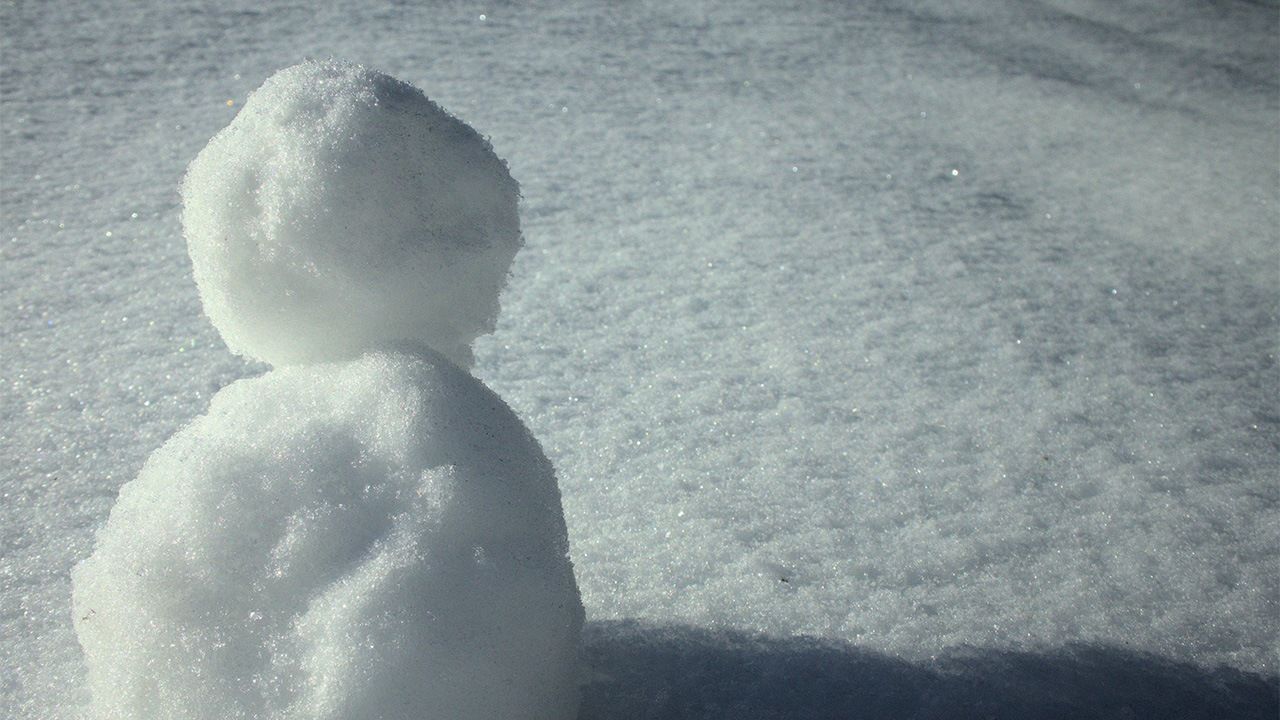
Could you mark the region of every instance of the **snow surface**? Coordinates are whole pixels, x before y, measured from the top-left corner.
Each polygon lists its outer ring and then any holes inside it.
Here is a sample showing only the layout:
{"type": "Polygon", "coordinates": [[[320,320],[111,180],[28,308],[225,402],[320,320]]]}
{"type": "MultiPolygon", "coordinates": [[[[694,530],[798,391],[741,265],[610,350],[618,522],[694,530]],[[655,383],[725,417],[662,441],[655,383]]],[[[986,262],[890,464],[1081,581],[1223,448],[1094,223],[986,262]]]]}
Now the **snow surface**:
{"type": "Polygon", "coordinates": [[[472,364],[472,340],[494,329],[500,291],[521,241],[517,210],[518,186],[487,142],[475,130],[446,113],[415,88],[373,70],[334,61],[300,63],[275,73],[251,95],[241,112],[195,157],[183,181],[183,225],[204,310],[234,352],[274,364],[348,359],[389,340],[427,344],[466,368],[472,364]]]}
{"type": "Polygon", "coordinates": [[[271,72],[308,56],[345,56],[407,80],[490,137],[522,184],[525,249],[515,260],[495,333],[477,342],[475,373],[524,419],[556,467],[587,620],[582,718],[756,717],[1276,717],[1280,524],[1280,167],[1280,10],[1243,2],[731,3],[331,4],[80,2],[0,5],[0,171],[3,181],[0,479],[0,715],[27,719],[71,715],[87,698],[84,662],[72,630],[69,569],[88,555],[119,489],[166,438],[206,410],[213,391],[265,369],[232,356],[202,315],[181,235],[176,187],[188,162],[271,72]]]}
{"type": "Polygon", "coordinates": [[[525,428],[499,398],[437,354],[370,353],[349,362],[288,367],[230,384],[212,397],[209,412],[186,427],[149,458],[137,480],[124,485],[92,555],[73,570],[74,623],[88,663],[95,717],[278,720],[572,718],[578,703],[578,650],[582,616],[553,469],[525,428]]]}

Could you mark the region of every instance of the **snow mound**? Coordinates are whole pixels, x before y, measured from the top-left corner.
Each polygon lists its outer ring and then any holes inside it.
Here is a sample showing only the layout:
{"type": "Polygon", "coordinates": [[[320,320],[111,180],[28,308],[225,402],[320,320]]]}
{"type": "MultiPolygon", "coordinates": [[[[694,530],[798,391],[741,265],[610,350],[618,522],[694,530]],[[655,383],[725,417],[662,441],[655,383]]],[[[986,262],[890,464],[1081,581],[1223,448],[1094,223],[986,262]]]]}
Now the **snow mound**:
{"type": "Polygon", "coordinates": [[[182,185],[184,230],[205,312],[234,352],[277,365],[347,359],[392,340],[424,343],[464,367],[471,365],[471,341],[493,330],[500,292],[521,239],[518,216],[518,186],[486,140],[408,84],[360,66],[334,61],[310,61],[278,71],[253,93],[231,124],[215,136],[191,163],[182,185]]]}
{"type": "Polygon", "coordinates": [[[273,719],[572,718],[577,710],[577,650],[583,612],[568,555],[566,531],[553,469],[520,421],[495,394],[436,354],[371,353],[351,362],[284,368],[227,386],[214,397],[209,412],[178,433],[151,457],[136,480],[124,486],[93,553],[73,571],[75,627],[86,656],[95,710],[103,718],[252,718],[273,719]]]}

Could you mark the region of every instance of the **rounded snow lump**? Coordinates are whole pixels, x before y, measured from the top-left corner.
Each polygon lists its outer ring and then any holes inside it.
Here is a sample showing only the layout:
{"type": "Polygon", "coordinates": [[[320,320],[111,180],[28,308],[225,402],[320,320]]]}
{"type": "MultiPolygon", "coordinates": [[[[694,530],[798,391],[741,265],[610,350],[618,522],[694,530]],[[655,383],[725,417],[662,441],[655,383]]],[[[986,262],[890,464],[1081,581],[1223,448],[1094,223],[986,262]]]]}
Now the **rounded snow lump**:
{"type": "Polygon", "coordinates": [[[412,86],[378,72],[340,61],[309,61],[277,72],[252,94],[233,121],[216,135],[191,163],[182,184],[183,225],[204,310],[233,352],[277,365],[348,359],[387,342],[424,343],[464,367],[471,366],[470,342],[494,329],[499,295],[522,239],[518,219],[518,185],[485,139],[412,86]]]}
{"type": "Polygon", "coordinates": [[[176,434],[148,460],[137,479],[123,487],[92,555],[73,570],[74,627],[85,652],[96,717],[137,719],[370,720],[573,718],[577,707],[577,655],[583,612],[570,561],[560,499],[552,467],[524,426],[493,392],[437,354],[376,352],[348,362],[287,367],[229,385],[214,396],[209,412],[176,434]]]}

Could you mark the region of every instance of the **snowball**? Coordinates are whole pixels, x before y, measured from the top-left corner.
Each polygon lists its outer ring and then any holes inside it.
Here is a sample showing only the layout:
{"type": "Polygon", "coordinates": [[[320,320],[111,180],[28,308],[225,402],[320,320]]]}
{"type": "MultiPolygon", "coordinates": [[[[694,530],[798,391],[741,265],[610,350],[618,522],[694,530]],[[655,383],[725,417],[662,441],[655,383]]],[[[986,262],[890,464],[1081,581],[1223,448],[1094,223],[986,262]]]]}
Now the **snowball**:
{"type": "Polygon", "coordinates": [[[521,240],[517,210],[518,186],[485,138],[426,98],[417,88],[358,65],[329,61],[305,63],[279,71],[254,92],[231,124],[215,136],[191,163],[182,185],[184,229],[204,309],[232,351],[277,365],[351,358],[389,341],[411,341],[428,345],[460,365],[471,365],[470,342],[494,329],[500,291],[521,240]]]}
{"type": "Polygon", "coordinates": [[[374,353],[351,362],[288,367],[232,384],[215,395],[208,413],[177,434],[150,458],[136,480],[124,486],[93,554],[73,571],[74,627],[85,652],[95,713],[112,718],[308,719],[573,718],[577,707],[577,650],[583,612],[567,551],[566,531],[553,469],[523,425],[496,395],[437,355],[374,353]]]}

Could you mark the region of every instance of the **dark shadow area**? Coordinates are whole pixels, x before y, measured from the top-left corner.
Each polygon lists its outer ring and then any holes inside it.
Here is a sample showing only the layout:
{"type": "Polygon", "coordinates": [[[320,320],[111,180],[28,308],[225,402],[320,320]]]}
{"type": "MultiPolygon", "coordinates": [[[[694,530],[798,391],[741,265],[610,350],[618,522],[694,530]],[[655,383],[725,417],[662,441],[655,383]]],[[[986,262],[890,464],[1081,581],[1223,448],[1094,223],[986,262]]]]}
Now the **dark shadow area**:
{"type": "Polygon", "coordinates": [[[1280,715],[1280,680],[1226,668],[1209,670],[1159,657],[1109,646],[1071,645],[1045,652],[958,648],[925,663],[911,663],[842,643],[805,637],[778,638],[681,626],[657,626],[626,621],[590,623],[584,633],[588,671],[580,720],[626,720],[692,718],[876,719],[989,718],[1001,720],[1037,720],[1098,718],[1179,720],[1256,718],[1274,720],[1280,715]]]}

